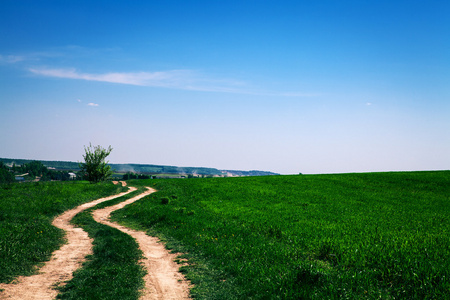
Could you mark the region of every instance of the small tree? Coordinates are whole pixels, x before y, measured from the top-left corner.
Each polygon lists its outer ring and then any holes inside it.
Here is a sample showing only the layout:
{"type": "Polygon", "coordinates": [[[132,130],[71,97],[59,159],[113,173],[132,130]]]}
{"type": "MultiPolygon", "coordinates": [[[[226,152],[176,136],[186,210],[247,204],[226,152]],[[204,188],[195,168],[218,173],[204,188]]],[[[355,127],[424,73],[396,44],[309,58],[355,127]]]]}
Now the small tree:
{"type": "Polygon", "coordinates": [[[84,175],[86,179],[93,183],[97,183],[105,180],[109,178],[113,173],[110,166],[106,165],[109,163],[104,159],[112,152],[112,147],[110,146],[106,149],[102,148],[100,145],[93,147],[90,142],[89,148],[85,146],[85,155],[83,155],[85,162],[79,164],[80,168],[84,175]]]}
{"type": "Polygon", "coordinates": [[[1,161],[0,162],[0,183],[7,182],[14,182],[15,180],[13,173],[11,173],[9,168],[1,161]]]}

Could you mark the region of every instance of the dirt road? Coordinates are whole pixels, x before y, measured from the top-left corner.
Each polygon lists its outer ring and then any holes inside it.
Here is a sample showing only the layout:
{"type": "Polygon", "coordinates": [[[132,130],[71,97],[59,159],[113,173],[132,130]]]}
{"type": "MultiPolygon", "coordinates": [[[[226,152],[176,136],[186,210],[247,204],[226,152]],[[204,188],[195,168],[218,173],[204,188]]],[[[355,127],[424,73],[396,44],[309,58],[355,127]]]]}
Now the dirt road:
{"type": "Polygon", "coordinates": [[[188,299],[189,291],[189,285],[181,273],[178,273],[179,265],[173,261],[177,255],[169,253],[164,246],[157,238],[146,235],[145,232],[132,230],[128,228],[112,222],[108,221],[111,212],[122,208],[127,205],[136,201],[156,191],[147,187],[147,191],[135,197],[116,205],[97,210],[93,212],[94,219],[98,222],[118,229],[134,238],[138,243],[145,257],[141,262],[145,267],[148,273],[145,277],[145,287],[141,299],[188,299]]]}
{"type": "MultiPolygon", "coordinates": [[[[81,266],[85,259],[86,255],[92,254],[92,239],[80,228],[73,227],[69,221],[79,212],[103,202],[120,197],[137,189],[131,186],[127,192],[86,203],[66,212],[54,219],[53,225],[66,231],[67,243],[53,253],[51,259],[40,269],[38,274],[26,277],[22,276],[18,278],[11,284],[0,284],[0,299],[19,299],[23,300],[40,299],[55,299],[57,292],[54,287],[61,285],[72,278],[72,273],[81,266]]],[[[129,234],[135,238],[144,254],[145,258],[142,262],[147,270],[148,274],[145,278],[146,286],[141,299],[188,299],[189,285],[178,271],[178,266],[174,261],[175,254],[169,254],[162,244],[155,238],[148,236],[144,233],[131,230],[114,223],[108,221],[109,214],[113,211],[142,198],[155,191],[149,188],[146,192],[112,207],[94,211],[94,218],[99,222],[119,229],[129,234]]]]}

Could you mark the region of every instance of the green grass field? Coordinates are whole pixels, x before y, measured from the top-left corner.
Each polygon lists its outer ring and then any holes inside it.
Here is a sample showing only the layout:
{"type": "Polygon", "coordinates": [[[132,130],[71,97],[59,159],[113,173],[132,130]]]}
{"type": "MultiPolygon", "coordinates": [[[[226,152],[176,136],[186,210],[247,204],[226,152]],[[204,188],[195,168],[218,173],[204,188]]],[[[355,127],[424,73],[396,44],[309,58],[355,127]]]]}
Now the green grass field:
{"type": "Polygon", "coordinates": [[[159,191],[128,207],[115,213],[114,218],[126,224],[143,228],[167,241],[170,248],[185,252],[191,266],[181,268],[195,285],[191,295],[201,299],[435,299],[450,299],[450,171],[436,172],[413,172],[259,177],[132,181],[131,184],[155,186],[159,191]]]}
{"type": "MultiPolygon", "coordinates": [[[[133,227],[142,228],[166,241],[169,248],[183,252],[190,265],[180,268],[195,285],[191,292],[192,297],[201,299],[450,299],[450,171],[436,172],[412,172],[227,178],[145,180],[129,181],[134,186],[155,186],[159,191],[114,213],[114,218],[133,227]]],[[[16,276],[30,274],[36,265],[49,258],[51,253],[62,243],[63,233],[50,225],[53,217],[84,202],[117,193],[121,188],[108,183],[98,185],[76,182],[50,182],[0,185],[0,282],[9,282],[16,276]]],[[[94,222],[88,211],[77,215],[73,222],[84,227],[95,240],[94,253],[58,296],[63,299],[115,298],[136,299],[144,271],[135,263],[141,255],[134,240],[120,232],[94,222]]],[[[115,199],[99,205],[112,205],[122,199],[115,199]]]]}
{"type": "Polygon", "coordinates": [[[20,275],[30,275],[39,263],[49,259],[53,251],[57,249],[64,242],[63,231],[51,225],[52,219],[56,216],[67,210],[89,201],[119,192],[122,188],[109,183],[94,185],[84,182],[52,182],[38,183],[17,183],[0,185],[0,282],[8,282],[20,275]]]}

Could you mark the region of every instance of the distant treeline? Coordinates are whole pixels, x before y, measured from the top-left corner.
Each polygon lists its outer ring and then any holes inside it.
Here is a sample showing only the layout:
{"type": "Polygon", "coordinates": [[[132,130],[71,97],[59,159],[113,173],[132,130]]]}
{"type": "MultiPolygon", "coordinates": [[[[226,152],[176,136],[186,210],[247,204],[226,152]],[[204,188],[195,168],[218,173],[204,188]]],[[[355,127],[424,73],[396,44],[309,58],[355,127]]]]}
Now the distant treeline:
{"type": "MultiPolygon", "coordinates": [[[[74,173],[70,170],[63,171],[59,170],[50,169],[45,166],[42,162],[38,161],[31,161],[27,163],[18,164],[14,163],[10,165],[5,164],[4,162],[0,160],[0,183],[5,183],[17,181],[41,181],[60,180],[58,181],[74,180],[77,178],[77,174],[74,173]]],[[[78,178],[81,178],[81,175],[79,174],[78,178]]]]}
{"type": "Polygon", "coordinates": [[[30,163],[34,161],[38,161],[48,168],[54,168],[60,170],[80,170],[78,162],[58,161],[50,161],[36,160],[22,159],[18,159],[0,158],[0,162],[1,161],[6,164],[11,165],[13,164],[18,165],[22,165],[30,163]]]}
{"type": "Polygon", "coordinates": [[[278,175],[280,174],[266,171],[251,170],[251,171],[230,170],[224,170],[222,171],[233,175],[234,176],[263,176],[274,175],[278,175]]]}
{"type": "MultiPolygon", "coordinates": [[[[258,171],[254,170],[250,171],[224,170],[220,170],[215,168],[195,167],[182,167],[145,164],[109,164],[114,171],[120,173],[129,173],[162,174],[198,175],[221,176],[255,176],[278,175],[277,173],[262,171],[258,171]]],[[[39,161],[48,168],[53,168],[57,170],[68,170],[79,171],[79,162],[61,161],[39,161]]],[[[8,165],[21,165],[29,163],[36,160],[20,159],[0,158],[0,161],[8,165]]]]}
{"type": "Polygon", "coordinates": [[[130,172],[139,173],[162,174],[190,174],[213,175],[222,175],[222,172],[219,170],[214,168],[192,167],[183,167],[171,166],[139,164],[110,164],[113,169],[117,172],[130,172]]]}
{"type": "Polygon", "coordinates": [[[142,174],[137,174],[129,172],[125,174],[124,174],[122,178],[122,180],[137,179],[152,179],[153,177],[153,176],[142,174]]]}

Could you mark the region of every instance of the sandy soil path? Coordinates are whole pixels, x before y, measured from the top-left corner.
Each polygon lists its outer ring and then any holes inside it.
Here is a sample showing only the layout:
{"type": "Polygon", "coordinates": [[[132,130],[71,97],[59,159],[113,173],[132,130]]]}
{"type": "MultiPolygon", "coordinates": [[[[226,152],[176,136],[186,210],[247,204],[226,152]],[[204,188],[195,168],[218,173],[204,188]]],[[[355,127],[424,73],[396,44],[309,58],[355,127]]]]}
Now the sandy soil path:
{"type": "MultiPolygon", "coordinates": [[[[86,256],[92,254],[92,239],[80,228],[73,227],[70,222],[73,217],[80,212],[101,203],[125,195],[137,189],[131,186],[128,191],[86,203],[66,212],[54,219],[53,225],[66,231],[67,243],[53,253],[51,259],[40,269],[38,274],[26,277],[22,276],[17,278],[12,284],[0,284],[0,299],[18,299],[22,300],[41,299],[55,299],[58,293],[55,287],[62,285],[73,277],[72,273],[82,265],[86,256]]],[[[93,216],[97,222],[119,229],[135,238],[144,254],[145,258],[141,261],[148,273],[145,277],[145,286],[140,299],[189,299],[189,285],[182,274],[178,272],[179,265],[173,261],[177,255],[169,253],[157,238],[149,236],[142,232],[129,229],[108,220],[111,212],[121,208],[154,192],[150,187],[147,191],[114,206],[94,211],[93,216]]],[[[122,186],[126,186],[126,182],[121,181],[122,186]]]]}
{"type": "Polygon", "coordinates": [[[51,259],[40,269],[38,274],[26,277],[22,276],[18,277],[13,284],[0,284],[0,299],[18,299],[22,300],[41,299],[54,299],[58,293],[53,287],[60,285],[65,281],[70,280],[74,271],[80,267],[85,260],[86,255],[92,254],[92,240],[85,231],[70,224],[70,221],[75,215],[84,210],[105,201],[120,197],[137,189],[131,186],[128,191],[115,195],[99,199],[79,206],[66,212],[54,219],[53,225],[66,231],[66,235],[67,243],[53,253],[51,259]]]}
{"type": "Polygon", "coordinates": [[[145,257],[141,262],[147,270],[147,274],[145,277],[145,286],[140,299],[165,299],[189,299],[189,285],[181,273],[178,272],[179,266],[174,260],[177,256],[176,254],[171,254],[157,238],[146,235],[145,232],[133,230],[109,221],[109,217],[112,212],[138,200],[154,192],[155,189],[147,188],[147,191],[135,197],[116,205],[97,210],[93,212],[94,219],[98,222],[118,229],[134,238],[139,244],[139,246],[145,257]]]}

